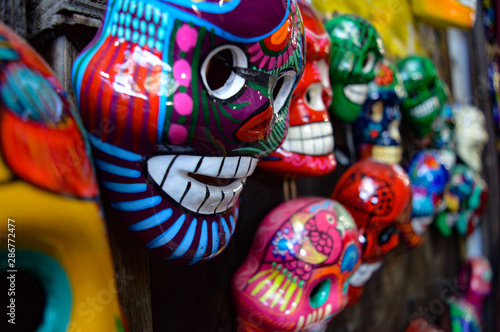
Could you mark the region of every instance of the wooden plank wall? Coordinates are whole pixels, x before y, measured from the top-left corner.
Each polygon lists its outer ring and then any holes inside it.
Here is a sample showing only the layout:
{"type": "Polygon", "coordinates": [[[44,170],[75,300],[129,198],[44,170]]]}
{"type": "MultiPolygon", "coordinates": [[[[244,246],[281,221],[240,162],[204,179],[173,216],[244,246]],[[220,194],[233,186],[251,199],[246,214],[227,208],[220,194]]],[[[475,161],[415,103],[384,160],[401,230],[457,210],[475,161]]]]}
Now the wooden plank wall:
{"type": "MultiPolygon", "coordinates": [[[[241,198],[239,222],[232,241],[226,250],[217,258],[210,262],[193,266],[182,266],[170,263],[150,255],[121,225],[110,210],[105,211],[116,268],[121,302],[132,332],[162,331],[239,331],[231,299],[230,288],[231,277],[245,257],[258,224],[271,209],[283,201],[283,181],[258,170],[248,181],[241,198]]],[[[382,268],[367,285],[364,296],[358,305],[343,312],[329,326],[328,331],[403,331],[410,317],[421,315],[437,323],[445,307],[443,302],[457,290],[455,276],[460,264],[460,250],[464,248],[464,241],[455,237],[445,240],[432,228],[426,236],[425,244],[420,248],[409,250],[401,246],[388,256],[382,268]]],[[[71,85],[70,77],[71,65],[77,54],[91,39],[100,25],[106,1],[70,0],[4,0],[0,5],[0,18],[29,40],[53,67],[66,88],[70,91],[71,85]]],[[[298,195],[329,196],[338,178],[345,168],[340,165],[335,173],[321,178],[297,179],[298,195]]],[[[345,133],[342,125],[334,123],[336,146],[346,151],[345,133]]],[[[410,148],[412,139],[404,129],[406,146],[410,148]]],[[[494,216],[489,215],[488,225],[495,225],[494,216]]],[[[498,190],[495,197],[491,197],[491,202],[498,202],[498,190]]],[[[412,149],[407,149],[407,158],[413,153],[412,149]]],[[[440,45],[445,46],[442,39],[440,45]]]]}

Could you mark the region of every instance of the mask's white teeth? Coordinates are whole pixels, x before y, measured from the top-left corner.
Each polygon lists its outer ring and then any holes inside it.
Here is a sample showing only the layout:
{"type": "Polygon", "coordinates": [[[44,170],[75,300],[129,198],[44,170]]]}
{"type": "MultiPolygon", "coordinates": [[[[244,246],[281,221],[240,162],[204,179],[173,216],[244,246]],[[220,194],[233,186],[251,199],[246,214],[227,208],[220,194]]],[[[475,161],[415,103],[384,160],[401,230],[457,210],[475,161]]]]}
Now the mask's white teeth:
{"type": "Polygon", "coordinates": [[[430,114],[434,110],[439,107],[439,102],[438,98],[435,96],[428,99],[419,105],[411,109],[410,108],[410,112],[413,117],[420,118],[424,117],[430,114]]]}
{"type": "Polygon", "coordinates": [[[346,85],[343,90],[346,97],[348,99],[352,102],[360,105],[364,104],[367,98],[369,89],[367,84],[352,84],[350,85],[346,85]]]}
{"type": "Polygon", "coordinates": [[[213,214],[223,212],[235,205],[242,190],[247,177],[253,173],[258,160],[250,157],[207,157],[187,155],[161,155],[150,158],[147,162],[148,173],[152,180],[169,196],[183,207],[195,213],[204,214],[213,214]]]}
{"type": "Polygon", "coordinates": [[[308,327],[310,331],[324,331],[324,320],[328,318],[332,311],[332,304],[327,304],[324,308],[322,307],[317,310],[314,310],[306,316],[304,315],[300,316],[297,322],[297,326],[295,331],[301,331],[305,328],[308,327]],[[314,328],[310,325],[314,325],[316,322],[317,328],[314,328]]]}
{"type": "Polygon", "coordinates": [[[357,287],[360,287],[364,285],[378,269],[382,266],[382,262],[376,262],[378,263],[367,264],[365,263],[360,265],[358,269],[355,271],[350,280],[350,285],[357,287]]]}
{"type": "Polygon", "coordinates": [[[333,130],[330,122],[317,122],[303,125],[290,127],[288,133],[282,146],[283,150],[306,155],[320,156],[333,153],[334,141],[333,134],[333,130]]]}

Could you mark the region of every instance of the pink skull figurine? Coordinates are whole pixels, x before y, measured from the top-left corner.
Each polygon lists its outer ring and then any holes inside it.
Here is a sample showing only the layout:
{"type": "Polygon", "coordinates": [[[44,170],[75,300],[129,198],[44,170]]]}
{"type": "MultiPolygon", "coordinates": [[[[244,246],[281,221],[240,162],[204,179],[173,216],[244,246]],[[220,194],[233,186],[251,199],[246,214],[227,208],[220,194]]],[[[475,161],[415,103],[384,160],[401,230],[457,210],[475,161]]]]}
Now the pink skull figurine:
{"type": "Polygon", "coordinates": [[[333,132],[328,112],[332,99],[332,91],[329,78],[329,60],[331,48],[331,40],[321,20],[317,15],[312,7],[303,1],[299,1],[299,6],[304,23],[306,38],[306,62],[303,76],[293,93],[290,105],[290,128],[282,146],[259,163],[259,167],[267,171],[283,176],[320,176],[333,172],[336,166],[336,161],[333,153],[334,143],[333,132]]]}
{"type": "Polygon", "coordinates": [[[84,126],[88,132],[94,155],[98,178],[103,190],[103,200],[124,223],[154,253],[167,259],[190,264],[208,260],[218,254],[227,246],[237,222],[239,196],[247,179],[253,172],[258,160],[273,152],[283,142],[288,126],[288,106],[292,92],[302,73],[304,58],[303,26],[296,0],[235,0],[229,1],[207,0],[109,0],[104,22],[98,34],[76,61],[73,68],[73,82],[84,126]]]}
{"type": "Polygon", "coordinates": [[[458,281],[461,286],[466,289],[463,296],[451,300],[448,304],[450,311],[451,328],[453,332],[464,332],[471,331],[478,332],[483,331],[481,319],[482,314],[483,302],[490,293],[492,286],[492,269],[488,260],[483,257],[476,257],[468,260],[466,265],[459,274],[458,281]]]}
{"type": "Polygon", "coordinates": [[[282,204],[269,213],[259,226],[250,251],[246,259],[233,278],[233,290],[240,330],[245,331],[319,331],[326,327],[329,321],[345,307],[347,300],[348,280],[359,264],[361,252],[357,228],[350,214],[337,202],[329,199],[308,197],[291,200],[282,204]]]}

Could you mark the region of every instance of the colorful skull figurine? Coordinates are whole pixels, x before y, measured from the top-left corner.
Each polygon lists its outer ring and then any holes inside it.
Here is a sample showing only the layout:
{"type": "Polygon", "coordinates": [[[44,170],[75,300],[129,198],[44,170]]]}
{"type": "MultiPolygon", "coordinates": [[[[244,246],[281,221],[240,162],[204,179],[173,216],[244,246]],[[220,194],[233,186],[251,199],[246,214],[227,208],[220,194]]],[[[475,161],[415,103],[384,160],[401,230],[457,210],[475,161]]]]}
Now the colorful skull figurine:
{"type": "Polygon", "coordinates": [[[1,270],[16,287],[9,292],[10,301],[7,308],[7,319],[20,331],[110,331],[123,332],[126,327],[120,310],[110,249],[97,202],[98,190],[87,148],[74,108],[51,69],[33,49],[0,22],[0,201],[0,215],[5,224],[0,233],[3,242],[0,263],[1,270]],[[31,312],[29,317],[15,315],[15,306],[31,312]]]}
{"type": "Polygon", "coordinates": [[[477,172],[481,172],[482,168],[482,154],[484,146],[488,140],[488,135],[485,126],[485,118],[482,111],[473,106],[464,106],[455,108],[456,125],[455,130],[457,156],[467,165],[477,172]]]}
{"type": "Polygon", "coordinates": [[[269,213],[259,226],[247,258],[233,278],[233,296],[235,300],[240,331],[316,331],[323,330],[331,319],[343,309],[347,302],[347,290],[349,278],[359,264],[361,252],[357,229],[352,217],[342,205],[329,199],[308,197],[291,200],[282,204],[269,213]]]}
{"type": "Polygon", "coordinates": [[[476,19],[476,12],[477,0],[414,0],[411,2],[413,14],[419,19],[429,24],[439,28],[446,28],[452,26],[464,29],[472,29],[476,19]]]}
{"type": "Polygon", "coordinates": [[[450,313],[451,327],[451,332],[466,332],[470,331],[477,332],[483,331],[481,319],[482,314],[483,302],[491,292],[493,274],[491,266],[488,260],[483,257],[470,258],[467,264],[462,270],[458,279],[460,285],[467,290],[461,297],[451,300],[448,304],[450,313]]]}
{"type": "Polygon", "coordinates": [[[440,211],[443,200],[443,194],[450,177],[447,169],[440,161],[439,155],[433,150],[422,150],[412,161],[408,170],[408,174],[410,178],[412,190],[412,214],[411,229],[415,234],[401,234],[404,241],[412,247],[421,244],[425,232],[428,226],[433,220],[436,213],[440,211]],[[420,240],[415,240],[416,236],[420,240]]]}
{"type": "Polygon", "coordinates": [[[440,213],[436,219],[436,225],[440,231],[445,236],[450,236],[452,232],[452,228],[455,226],[459,234],[463,236],[471,234],[480,221],[480,217],[486,207],[487,195],[487,186],[485,182],[477,172],[462,164],[457,164],[451,172],[451,178],[444,194],[445,210],[440,213]]]}
{"type": "Polygon", "coordinates": [[[356,15],[337,15],[325,25],[332,41],[330,71],[330,80],[333,92],[333,102],[330,109],[332,114],[337,118],[346,122],[352,122],[357,119],[368,96],[368,85],[375,77],[379,61],[382,59],[384,51],[383,43],[377,32],[370,22],[356,15]]]}
{"type": "Polygon", "coordinates": [[[105,201],[146,246],[159,256],[191,264],[212,258],[227,246],[237,221],[239,197],[247,177],[253,172],[258,160],[275,150],[286,136],[290,95],[302,74],[304,58],[303,24],[295,0],[284,1],[240,0],[227,1],[155,0],[110,0],[101,30],[76,61],[73,70],[74,85],[84,125],[90,134],[99,180],[104,190],[105,201]]]}
{"type": "Polygon", "coordinates": [[[339,180],[332,194],[332,199],[339,201],[352,215],[358,227],[360,235],[360,241],[363,245],[362,264],[350,280],[349,304],[353,305],[358,301],[365,283],[377,269],[381,267],[383,257],[390,251],[396,247],[399,242],[398,233],[398,227],[399,217],[406,211],[411,199],[410,180],[404,170],[398,164],[388,164],[377,162],[371,159],[366,159],[356,163],[347,170],[339,180]]]}
{"type": "Polygon", "coordinates": [[[447,98],[447,88],[444,82],[438,76],[437,70],[431,60],[427,58],[419,56],[410,56],[400,61],[397,65],[400,71],[408,96],[402,105],[403,115],[406,119],[414,128],[419,138],[423,138],[431,132],[433,122],[440,113],[447,98]]]}
{"type": "Polygon", "coordinates": [[[306,39],[306,61],[304,75],[294,91],[290,105],[290,127],[283,145],[276,151],[259,163],[259,167],[267,171],[284,176],[320,176],[333,172],[337,163],[333,154],[334,141],[332,126],[327,112],[332,100],[332,92],[328,75],[328,68],[331,46],[331,41],[320,19],[312,7],[301,0],[299,6],[304,24],[306,39]]]}
{"type": "Polygon", "coordinates": [[[361,159],[371,157],[375,160],[388,163],[399,163],[402,159],[402,154],[401,139],[399,130],[399,126],[401,119],[400,105],[406,97],[406,92],[400,75],[396,68],[387,62],[384,61],[380,66],[376,78],[368,84],[369,91],[367,100],[363,106],[362,112],[358,118],[354,123],[354,132],[358,147],[358,157],[361,159]]]}

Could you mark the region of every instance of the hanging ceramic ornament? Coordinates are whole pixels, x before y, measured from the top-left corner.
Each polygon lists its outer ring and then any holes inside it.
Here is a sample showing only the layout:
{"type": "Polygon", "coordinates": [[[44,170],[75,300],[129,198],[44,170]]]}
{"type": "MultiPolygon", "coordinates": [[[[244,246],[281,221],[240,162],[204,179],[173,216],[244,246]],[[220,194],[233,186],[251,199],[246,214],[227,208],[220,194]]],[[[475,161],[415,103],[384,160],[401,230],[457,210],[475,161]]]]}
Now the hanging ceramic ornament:
{"type": "Polygon", "coordinates": [[[413,247],[420,245],[423,241],[423,237],[428,227],[434,219],[435,215],[443,209],[443,194],[450,178],[447,168],[441,163],[439,155],[435,150],[421,150],[415,157],[409,166],[408,173],[411,182],[412,198],[412,202],[411,223],[401,228],[401,238],[408,246],[413,247]]]}
{"type": "Polygon", "coordinates": [[[360,263],[361,247],[355,222],[347,210],[338,202],[323,198],[308,197],[295,199],[281,204],[270,212],[261,223],[254,238],[249,254],[234,276],[232,284],[238,319],[238,330],[247,332],[276,331],[325,331],[327,324],[346,306],[349,279],[360,263]]]}
{"type": "Polygon", "coordinates": [[[330,68],[330,80],[333,91],[333,101],[329,111],[334,117],[342,121],[351,123],[357,119],[368,96],[368,83],[374,79],[378,69],[378,65],[384,53],[383,43],[377,32],[370,22],[358,16],[350,14],[351,15],[338,15],[325,24],[326,29],[332,41],[332,46],[330,68]]]}
{"type": "Polygon", "coordinates": [[[104,190],[104,201],[114,209],[115,215],[150,249],[159,256],[182,263],[192,264],[215,257],[227,246],[237,222],[239,196],[247,179],[255,169],[258,160],[273,152],[283,142],[288,126],[288,106],[292,92],[302,74],[304,59],[304,41],[302,20],[295,1],[258,1],[252,0],[230,1],[150,0],[128,1],[109,0],[102,28],[73,66],[73,81],[84,125],[90,135],[99,181],[104,190]]]}
{"type": "Polygon", "coordinates": [[[0,269],[8,273],[11,283],[17,283],[9,297],[14,309],[8,309],[7,316],[16,327],[25,331],[125,331],[127,327],[120,309],[109,245],[98,203],[98,190],[85,139],[74,107],[60,83],[44,60],[25,42],[0,22],[0,198],[1,202],[0,215],[5,224],[0,234],[4,241],[6,251],[1,252],[0,269]],[[45,301],[39,313],[33,312],[31,317],[15,316],[15,307],[23,306],[34,305],[41,299],[28,292],[41,289],[45,301]]]}
{"type": "Polygon", "coordinates": [[[362,256],[362,263],[359,269],[355,272],[350,281],[349,292],[349,305],[353,305],[358,302],[363,290],[365,283],[369,280],[373,273],[381,267],[384,256],[396,247],[399,242],[398,225],[402,216],[408,214],[411,197],[410,181],[405,171],[398,164],[387,164],[378,162],[371,159],[365,159],[351,166],[342,176],[335,187],[331,197],[339,202],[352,214],[360,233],[360,241],[363,247],[362,256]]]}
{"type": "Polygon", "coordinates": [[[423,139],[431,133],[433,123],[442,110],[447,99],[447,88],[444,82],[438,76],[437,70],[431,60],[427,58],[419,56],[410,56],[398,62],[397,65],[400,71],[408,96],[402,105],[403,116],[412,126],[415,130],[419,139],[423,139]]]}
{"type": "Polygon", "coordinates": [[[462,164],[457,164],[452,170],[449,182],[444,193],[444,197],[445,209],[437,215],[435,223],[443,236],[450,236],[455,227],[460,236],[470,235],[479,223],[482,214],[486,206],[487,198],[487,187],[486,183],[477,172],[462,164]]]}
{"type": "Polygon", "coordinates": [[[306,39],[306,61],[304,73],[293,93],[289,109],[290,117],[290,127],[282,146],[258,163],[259,167],[268,172],[287,178],[293,178],[303,176],[320,176],[333,172],[337,163],[333,154],[334,142],[333,131],[328,113],[328,109],[332,102],[332,92],[329,79],[329,66],[331,46],[331,41],[320,19],[311,6],[300,0],[299,5],[304,24],[306,39]]]}
{"type": "Polygon", "coordinates": [[[456,144],[456,151],[459,158],[468,166],[477,172],[482,172],[482,153],[485,145],[488,140],[488,134],[485,127],[485,118],[483,112],[477,108],[469,105],[454,107],[455,120],[456,124],[455,130],[456,144]]]}
{"type": "Polygon", "coordinates": [[[406,92],[400,75],[398,69],[387,61],[386,60],[379,66],[377,75],[373,81],[368,84],[368,97],[363,105],[361,113],[354,123],[354,137],[357,144],[359,159],[371,157],[375,160],[387,163],[400,163],[402,159],[402,153],[401,138],[399,128],[401,118],[400,105],[406,97],[406,92]]]}
{"type": "Polygon", "coordinates": [[[491,266],[488,260],[483,257],[475,257],[468,260],[467,264],[462,270],[458,278],[459,286],[466,291],[461,296],[453,299],[448,302],[452,332],[458,332],[475,331],[480,332],[484,330],[481,318],[483,314],[483,303],[491,292],[493,274],[491,266]]]}

